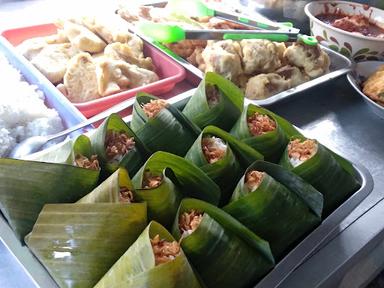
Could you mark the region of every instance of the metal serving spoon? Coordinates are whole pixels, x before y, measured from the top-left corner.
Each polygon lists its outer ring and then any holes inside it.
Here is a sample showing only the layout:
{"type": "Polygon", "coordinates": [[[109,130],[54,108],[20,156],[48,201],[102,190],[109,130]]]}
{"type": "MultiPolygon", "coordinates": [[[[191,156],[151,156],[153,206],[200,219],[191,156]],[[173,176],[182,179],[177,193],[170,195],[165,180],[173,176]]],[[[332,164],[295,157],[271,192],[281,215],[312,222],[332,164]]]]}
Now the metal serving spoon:
{"type": "Polygon", "coordinates": [[[29,154],[39,151],[43,145],[50,141],[67,135],[75,131],[85,127],[103,119],[107,117],[113,113],[117,113],[125,109],[130,107],[134,105],[135,98],[131,98],[113,106],[110,108],[90,118],[85,121],[58,133],[52,135],[42,136],[35,136],[28,138],[17,144],[9,154],[8,157],[13,158],[19,159],[29,154]]]}

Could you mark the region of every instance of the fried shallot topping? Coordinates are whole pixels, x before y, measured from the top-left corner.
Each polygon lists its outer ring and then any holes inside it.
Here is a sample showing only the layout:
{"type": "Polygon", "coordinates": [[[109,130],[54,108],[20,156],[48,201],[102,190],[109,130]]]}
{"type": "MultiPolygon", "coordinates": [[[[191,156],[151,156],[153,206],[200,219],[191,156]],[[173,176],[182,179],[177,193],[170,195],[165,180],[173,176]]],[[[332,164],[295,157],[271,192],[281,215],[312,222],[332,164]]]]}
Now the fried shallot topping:
{"type": "Polygon", "coordinates": [[[112,130],[108,130],[107,133],[105,142],[106,142],[105,146],[107,158],[110,160],[118,160],[122,158],[125,154],[132,150],[135,146],[135,141],[133,137],[129,137],[125,132],[119,132],[112,130]]]}
{"type": "Polygon", "coordinates": [[[142,106],[142,108],[144,112],[147,116],[149,118],[154,118],[160,111],[168,106],[168,104],[165,100],[159,99],[155,100],[149,100],[151,101],[147,103],[142,106]]]}
{"type": "Polygon", "coordinates": [[[211,109],[213,107],[220,103],[220,92],[217,86],[213,85],[207,85],[206,88],[206,95],[208,104],[211,109]]]}
{"type": "Polygon", "coordinates": [[[245,183],[249,190],[251,192],[255,191],[260,185],[262,182],[265,174],[266,173],[254,170],[253,170],[249,172],[248,172],[245,177],[245,183]]]}
{"type": "Polygon", "coordinates": [[[153,174],[149,171],[145,171],[144,173],[144,177],[142,185],[144,189],[156,188],[157,187],[162,183],[163,178],[160,174],[160,176],[152,175],[153,174]]]}
{"type": "Polygon", "coordinates": [[[203,217],[203,213],[198,212],[195,210],[191,210],[190,212],[186,212],[182,213],[179,219],[179,227],[180,231],[182,234],[182,236],[187,236],[189,235],[197,229],[201,222],[203,217]]]}
{"type": "Polygon", "coordinates": [[[97,158],[97,155],[91,155],[91,157],[89,158],[80,154],[77,154],[75,158],[75,165],[79,167],[94,170],[98,170],[100,169],[99,162],[97,158]]]}
{"type": "Polygon", "coordinates": [[[205,157],[207,161],[211,164],[216,162],[223,158],[225,154],[227,149],[227,145],[225,144],[221,138],[219,138],[212,136],[208,136],[203,138],[202,139],[202,150],[205,157]]]}
{"type": "Polygon", "coordinates": [[[247,121],[249,130],[252,135],[257,136],[264,134],[268,132],[273,131],[276,129],[276,125],[275,121],[270,118],[269,116],[261,114],[257,112],[252,115],[248,117],[247,121]]]}
{"type": "Polygon", "coordinates": [[[159,235],[157,235],[152,239],[150,240],[155,258],[155,266],[165,263],[169,262],[173,260],[178,256],[180,255],[180,246],[176,241],[170,242],[163,240],[161,240],[159,235]]]}
{"type": "Polygon", "coordinates": [[[309,159],[314,155],[316,154],[318,146],[317,145],[316,141],[311,139],[307,139],[304,141],[299,140],[301,139],[293,139],[288,145],[288,154],[289,158],[298,160],[302,162],[303,162],[309,159]]]}
{"type": "Polygon", "coordinates": [[[121,201],[119,202],[130,203],[134,202],[134,199],[133,192],[126,187],[120,187],[119,200],[121,201]]]}

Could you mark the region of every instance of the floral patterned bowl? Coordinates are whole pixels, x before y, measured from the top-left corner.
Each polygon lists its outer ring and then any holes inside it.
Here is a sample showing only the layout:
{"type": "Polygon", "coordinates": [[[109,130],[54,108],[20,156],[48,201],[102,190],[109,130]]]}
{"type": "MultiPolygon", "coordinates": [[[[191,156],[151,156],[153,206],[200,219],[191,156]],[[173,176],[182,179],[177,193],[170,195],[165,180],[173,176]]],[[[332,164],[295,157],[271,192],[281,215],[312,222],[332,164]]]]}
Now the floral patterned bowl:
{"type": "Polygon", "coordinates": [[[384,38],[369,37],[358,33],[349,32],[336,28],[317,19],[316,16],[323,13],[329,14],[333,14],[336,10],[340,11],[344,14],[351,15],[363,15],[370,19],[370,22],[384,28],[384,11],[380,9],[368,6],[369,5],[343,1],[315,1],[307,4],[304,9],[307,16],[309,17],[311,34],[315,36],[320,43],[352,59],[357,62],[369,60],[384,60],[384,38]]]}

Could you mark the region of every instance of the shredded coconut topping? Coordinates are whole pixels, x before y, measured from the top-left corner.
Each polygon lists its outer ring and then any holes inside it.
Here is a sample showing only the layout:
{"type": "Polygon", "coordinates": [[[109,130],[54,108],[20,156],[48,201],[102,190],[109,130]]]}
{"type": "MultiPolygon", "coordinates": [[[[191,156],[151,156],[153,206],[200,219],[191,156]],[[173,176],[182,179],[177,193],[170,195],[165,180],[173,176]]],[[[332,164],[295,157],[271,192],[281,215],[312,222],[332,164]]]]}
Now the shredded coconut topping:
{"type": "Polygon", "coordinates": [[[155,258],[155,266],[165,263],[169,262],[173,260],[178,256],[180,255],[180,246],[176,241],[170,242],[163,240],[161,240],[159,235],[157,235],[152,239],[150,240],[155,258]]]}
{"type": "Polygon", "coordinates": [[[162,182],[163,178],[162,176],[151,175],[153,174],[149,171],[145,171],[144,174],[143,184],[141,185],[146,189],[159,187],[162,182]]]}
{"type": "Polygon", "coordinates": [[[188,236],[192,233],[197,229],[201,222],[203,217],[203,213],[197,212],[196,210],[192,210],[189,212],[185,212],[180,215],[179,223],[179,227],[181,234],[182,232],[182,237],[188,236]]]}
{"type": "Polygon", "coordinates": [[[118,132],[113,130],[109,130],[107,131],[106,140],[106,153],[108,160],[113,160],[120,161],[126,153],[127,153],[132,150],[135,146],[135,141],[133,137],[129,137],[125,132],[118,132]]]}
{"type": "Polygon", "coordinates": [[[302,141],[299,139],[293,139],[288,145],[288,155],[293,166],[295,167],[314,156],[316,154],[318,146],[315,140],[309,139],[302,141]]]}
{"type": "Polygon", "coordinates": [[[211,164],[216,162],[223,158],[227,150],[227,146],[221,138],[219,138],[212,136],[209,136],[202,138],[202,150],[207,161],[211,164]]]}
{"type": "Polygon", "coordinates": [[[246,174],[245,181],[245,183],[249,190],[249,192],[253,192],[254,191],[259,187],[263,180],[265,173],[260,171],[252,170],[246,174]]]}
{"type": "Polygon", "coordinates": [[[159,99],[155,100],[150,100],[150,102],[143,105],[142,107],[144,112],[147,116],[149,118],[154,118],[160,111],[168,106],[168,104],[165,100],[159,99]]]}
{"type": "Polygon", "coordinates": [[[119,199],[121,201],[119,202],[132,203],[134,202],[134,197],[133,192],[126,187],[120,187],[119,199]]]}
{"type": "Polygon", "coordinates": [[[217,86],[213,85],[207,85],[206,88],[206,95],[209,107],[211,108],[219,104],[220,100],[220,92],[217,86]]]}
{"type": "Polygon", "coordinates": [[[255,136],[258,136],[274,130],[276,129],[276,125],[275,121],[270,118],[269,116],[261,114],[257,112],[250,116],[249,116],[247,120],[250,133],[255,136]]]}
{"type": "Polygon", "coordinates": [[[83,155],[79,154],[77,154],[75,158],[75,165],[79,167],[94,170],[98,170],[100,169],[99,162],[97,158],[97,155],[93,155],[89,158],[83,155]]]}

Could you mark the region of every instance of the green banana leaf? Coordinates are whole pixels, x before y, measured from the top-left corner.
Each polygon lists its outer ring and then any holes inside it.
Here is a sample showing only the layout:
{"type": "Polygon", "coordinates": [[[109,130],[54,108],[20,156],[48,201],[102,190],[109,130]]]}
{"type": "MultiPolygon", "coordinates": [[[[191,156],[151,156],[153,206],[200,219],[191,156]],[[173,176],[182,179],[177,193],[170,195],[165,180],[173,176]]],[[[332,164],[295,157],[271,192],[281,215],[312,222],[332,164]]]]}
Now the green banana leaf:
{"type": "Polygon", "coordinates": [[[124,187],[133,192],[134,190],[133,185],[126,169],[121,167],[117,170],[92,191],[76,202],[79,203],[116,203],[120,202],[120,188],[124,187]]]}
{"type": "Polygon", "coordinates": [[[162,240],[170,241],[174,241],[173,237],[166,229],[156,222],[151,221],[147,228],[145,229],[136,241],[112,267],[97,284],[94,288],[136,288],[140,287],[161,288],[177,288],[181,287],[196,288],[201,287],[186,257],[182,251],[174,260],[159,265],[155,265],[155,259],[150,240],[158,234],[162,240]]]}
{"type": "Polygon", "coordinates": [[[99,176],[99,171],[75,167],[70,165],[30,161],[10,159],[0,159],[0,209],[3,214],[19,239],[22,240],[26,234],[30,232],[44,204],[49,203],[74,202],[89,192],[96,186],[99,176]]]}
{"type": "Polygon", "coordinates": [[[268,243],[257,236],[231,216],[220,209],[203,201],[195,199],[183,199],[180,205],[172,230],[173,234],[180,244],[191,263],[199,274],[202,280],[207,287],[249,287],[258,279],[267,273],[274,266],[274,259],[270,249],[268,243]],[[179,227],[179,221],[180,215],[185,212],[189,212],[193,210],[200,212],[204,212],[200,225],[191,234],[182,236],[179,227]]]}
{"type": "MultiPolygon", "coordinates": [[[[292,164],[289,159],[288,150],[286,149],[280,161],[281,165],[301,177],[323,194],[324,200],[324,208],[323,215],[327,216],[354,192],[361,186],[353,175],[343,167],[349,167],[345,164],[340,164],[340,161],[347,161],[341,157],[336,158],[332,152],[320,143],[316,141],[318,145],[318,149],[315,155],[299,165],[295,167],[292,164]]],[[[302,141],[306,139],[304,136],[296,136],[290,139],[299,139],[302,141]]]]}
{"type": "Polygon", "coordinates": [[[197,88],[196,91],[182,111],[184,115],[202,129],[206,126],[213,125],[228,131],[232,127],[243,111],[244,103],[244,95],[240,89],[230,81],[218,74],[211,72],[207,72],[197,88]],[[216,86],[219,91],[219,100],[218,104],[212,107],[209,106],[207,98],[206,88],[210,86],[216,86]]]}
{"type": "Polygon", "coordinates": [[[155,152],[147,161],[137,174],[133,177],[132,182],[135,189],[135,195],[139,201],[147,201],[149,219],[153,219],[168,227],[171,225],[178,208],[180,202],[183,197],[193,197],[205,200],[216,205],[218,204],[220,196],[220,188],[201,170],[193,164],[181,157],[165,152],[155,152]],[[157,176],[162,175],[163,180],[160,186],[153,188],[142,189],[145,173],[149,172],[157,176]]]}
{"type": "Polygon", "coordinates": [[[48,271],[60,287],[82,288],[93,287],[118,259],[134,242],[147,225],[146,212],[146,203],[127,204],[123,203],[97,203],[95,204],[49,204],[44,206],[32,231],[26,239],[27,245],[48,271]]]}
{"type": "Polygon", "coordinates": [[[118,114],[111,114],[108,118],[104,120],[102,124],[96,129],[95,133],[90,136],[94,152],[98,155],[103,174],[106,178],[120,167],[123,167],[127,169],[130,175],[134,175],[145,161],[149,154],[145,146],[141,141],[129,127],[121,118],[118,114]],[[124,155],[121,161],[108,160],[106,153],[105,146],[106,135],[108,130],[112,130],[118,132],[125,132],[129,137],[133,137],[135,142],[135,147],[130,151],[124,155]]]}
{"type": "Polygon", "coordinates": [[[245,183],[245,176],[242,177],[233,193],[230,203],[222,209],[238,220],[256,234],[269,242],[272,251],[275,258],[280,259],[290,247],[315,227],[321,220],[321,213],[323,202],[322,194],[316,190],[309,184],[293,173],[276,164],[261,161],[257,161],[247,169],[245,175],[250,171],[255,170],[265,172],[263,180],[258,188],[251,192],[245,183]]]}
{"type": "Polygon", "coordinates": [[[236,157],[232,151],[231,147],[227,141],[213,133],[207,132],[208,131],[215,131],[215,129],[220,129],[212,126],[212,130],[208,129],[204,129],[186,154],[185,158],[197,166],[211,178],[221,189],[221,194],[220,205],[227,203],[237,182],[240,178],[243,171],[236,157]],[[224,156],[219,160],[213,163],[209,163],[203,152],[202,143],[202,139],[207,136],[215,136],[223,140],[227,147],[224,156]]]}
{"type": "Polygon", "coordinates": [[[274,114],[270,113],[268,110],[255,105],[249,104],[247,108],[243,112],[238,120],[231,130],[230,133],[262,154],[267,161],[275,162],[279,160],[288,142],[288,139],[284,131],[280,125],[280,120],[277,119],[274,114]],[[275,121],[276,125],[276,129],[273,131],[267,132],[261,135],[255,136],[250,133],[248,125],[247,118],[257,112],[268,116],[275,121]]]}
{"type": "Polygon", "coordinates": [[[22,159],[26,160],[44,162],[54,163],[61,164],[73,164],[74,160],[73,149],[73,140],[69,138],[59,143],[49,147],[43,150],[27,155],[22,159]]]}
{"type": "Polygon", "coordinates": [[[177,109],[171,105],[161,110],[154,118],[149,119],[143,111],[142,106],[152,100],[158,99],[157,97],[143,93],[139,93],[136,97],[136,100],[133,109],[132,119],[130,126],[137,135],[146,145],[151,153],[158,151],[166,151],[177,155],[184,156],[188,149],[193,143],[200,133],[200,129],[192,123],[177,109]]]}

